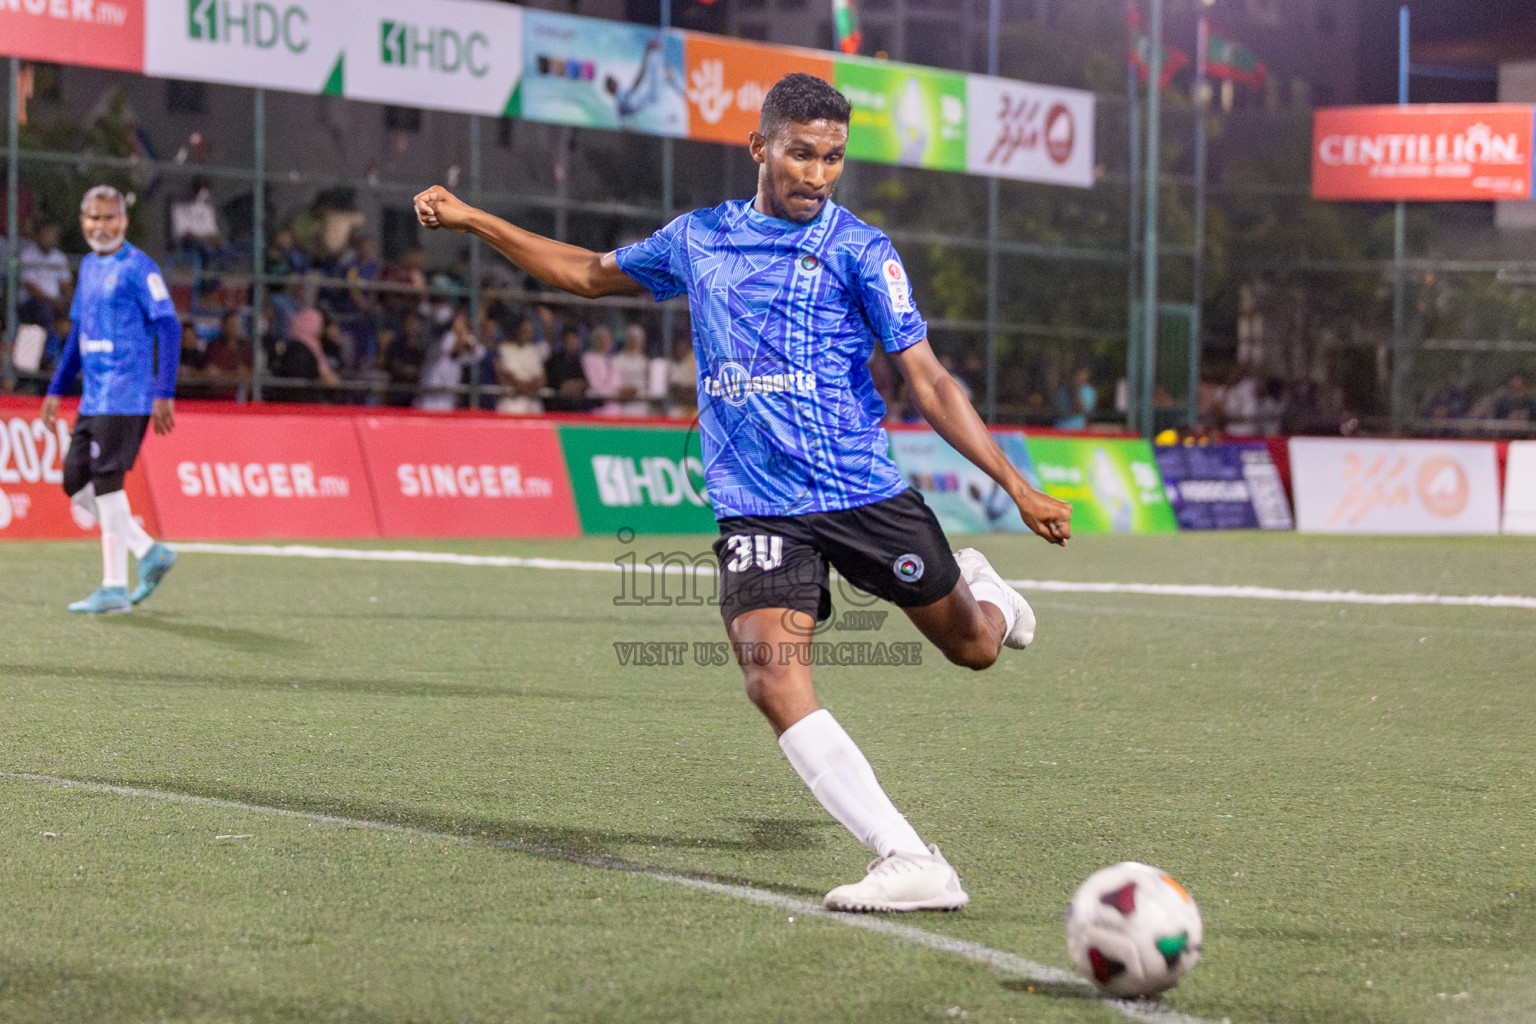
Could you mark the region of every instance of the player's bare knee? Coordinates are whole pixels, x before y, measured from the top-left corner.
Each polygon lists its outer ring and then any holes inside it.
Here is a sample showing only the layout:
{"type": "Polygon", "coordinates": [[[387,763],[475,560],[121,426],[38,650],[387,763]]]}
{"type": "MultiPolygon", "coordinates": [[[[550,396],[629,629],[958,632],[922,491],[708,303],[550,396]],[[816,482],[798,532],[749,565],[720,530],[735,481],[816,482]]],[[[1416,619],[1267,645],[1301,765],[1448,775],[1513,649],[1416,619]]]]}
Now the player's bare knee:
{"type": "Polygon", "coordinates": [[[999,653],[995,646],[980,638],[975,638],[943,649],[943,653],[951,663],[977,671],[983,670],[995,663],[999,653]]]}

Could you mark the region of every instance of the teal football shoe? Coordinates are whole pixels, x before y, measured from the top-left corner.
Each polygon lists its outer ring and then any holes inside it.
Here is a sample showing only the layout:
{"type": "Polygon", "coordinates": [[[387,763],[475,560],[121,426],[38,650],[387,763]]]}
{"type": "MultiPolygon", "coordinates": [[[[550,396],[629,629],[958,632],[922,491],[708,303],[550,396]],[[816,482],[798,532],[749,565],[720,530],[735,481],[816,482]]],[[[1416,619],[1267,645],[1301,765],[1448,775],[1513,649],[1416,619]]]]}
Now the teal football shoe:
{"type": "Polygon", "coordinates": [[[126,588],[101,586],[86,598],[68,605],[68,611],[74,613],[97,614],[113,614],[129,612],[133,606],[126,588]]]}
{"type": "Polygon", "coordinates": [[[131,603],[135,605],[143,601],[154,592],[166,574],[175,565],[178,556],[171,549],[157,542],[138,562],[138,570],[139,582],[130,597],[131,603]]]}

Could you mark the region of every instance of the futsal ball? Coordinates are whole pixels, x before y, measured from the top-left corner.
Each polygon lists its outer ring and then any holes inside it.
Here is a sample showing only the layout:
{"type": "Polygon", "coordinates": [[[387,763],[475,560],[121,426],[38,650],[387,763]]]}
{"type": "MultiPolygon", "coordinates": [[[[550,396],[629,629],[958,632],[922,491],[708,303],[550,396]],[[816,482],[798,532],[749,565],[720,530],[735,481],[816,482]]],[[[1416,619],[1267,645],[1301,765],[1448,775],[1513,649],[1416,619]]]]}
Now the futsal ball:
{"type": "Polygon", "coordinates": [[[1095,872],[1080,886],[1067,909],[1066,939],[1077,972],[1111,995],[1126,997],[1151,996],[1172,987],[1197,964],[1202,951],[1203,929],[1198,907],[1179,883],[1160,869],[1130,860],[1095,872]]]}

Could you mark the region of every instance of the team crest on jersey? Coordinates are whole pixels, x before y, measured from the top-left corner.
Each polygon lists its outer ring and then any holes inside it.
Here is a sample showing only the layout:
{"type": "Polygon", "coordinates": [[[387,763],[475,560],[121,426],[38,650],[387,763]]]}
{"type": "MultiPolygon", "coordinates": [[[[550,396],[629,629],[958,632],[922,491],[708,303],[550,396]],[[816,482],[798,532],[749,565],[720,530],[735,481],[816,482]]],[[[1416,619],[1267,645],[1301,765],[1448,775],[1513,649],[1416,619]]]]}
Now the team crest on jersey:
{"type": "Polygon", "coordinates": [[[813,276],[820,273],[822,266],[822,262],[819,257],[811,253],[802,253],[796,261],[797,272],[809,276],[813,276]]]}
{"type": "Polygon", "coordinates": [[[921,557],[911,552],[897,557],[892,564],[893,571],[897,578],[904,582],[915,582],[921,579],[925,570],[925,563],[921,557]]]}
{"type": "Polygon", "coordinates": [[[890,259],[883,265],[883,277],[892,302],[893,311],[897,313],[912,312],[909,283],[902,265],[895,259],[890,259]]]}

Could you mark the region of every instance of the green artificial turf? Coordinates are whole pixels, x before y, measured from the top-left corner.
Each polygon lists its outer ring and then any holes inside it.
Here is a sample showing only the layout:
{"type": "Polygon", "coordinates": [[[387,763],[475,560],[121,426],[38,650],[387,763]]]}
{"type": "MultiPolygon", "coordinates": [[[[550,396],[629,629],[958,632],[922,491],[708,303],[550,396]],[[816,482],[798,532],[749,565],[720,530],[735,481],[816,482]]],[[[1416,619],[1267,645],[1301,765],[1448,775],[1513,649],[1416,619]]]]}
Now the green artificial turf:
{"type": "MultiPolygon", "coordinates": [[[[90,544],[3,544],[0,556],[0,770],[251,804],[191,803],[0,777],[0,1021],[967,1021],[1116,1022],[1110,1006],[1028,985],[947,952],[610,867],[615,862],[770,890],[805,901],[861,875],[867,856],[806,793],[743,695],[735,667],[683,666],[620,665],[614,643],[723,640],[713,607],[616,607],[617,573],[187,554],[157,595],[131,615],[85,620],[62,609],[95,586],[100,553],[90,544]],[[411,827],[397,832],[257,810],[275,807],[411,827]]],[[[981,674],[953,668],[925,645],[922,666],[817,668],[820,695],[866,752],[898,804],[959,869],[973,903],[959,914],[903,917],[900,922],[1067,967],[1060,915],[1077,884],[1097,867],[1135,857],[1179,877],[1205,912],[1205,959],[1166,1004],[1213,1022],[1522,1021],[1536,1019],[1536,610],[1039,593],[1039,641],[981,674]]],[[[1065,552],[1019,536],[978,541],[1011,578],[1536,595],[1536,542],[1517,538],[1373,540],[1249,534],[1077,538],[1065,552]]],[[[627,552],[707,551],[709,537],[373,546],[609,561],[627,552]]],[[[873,632],[829,632],[826,641],[918,641],[899,613],[873,632]]]]}

